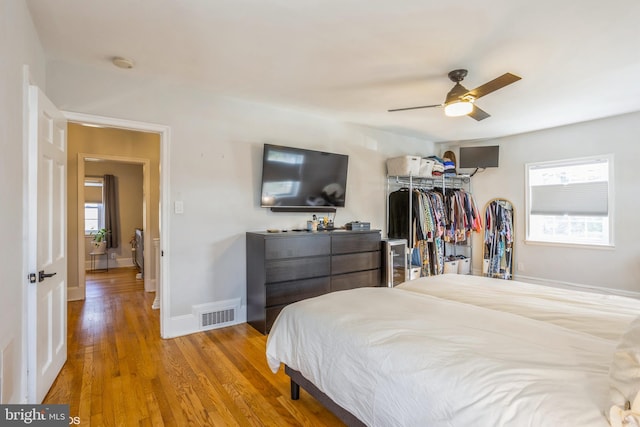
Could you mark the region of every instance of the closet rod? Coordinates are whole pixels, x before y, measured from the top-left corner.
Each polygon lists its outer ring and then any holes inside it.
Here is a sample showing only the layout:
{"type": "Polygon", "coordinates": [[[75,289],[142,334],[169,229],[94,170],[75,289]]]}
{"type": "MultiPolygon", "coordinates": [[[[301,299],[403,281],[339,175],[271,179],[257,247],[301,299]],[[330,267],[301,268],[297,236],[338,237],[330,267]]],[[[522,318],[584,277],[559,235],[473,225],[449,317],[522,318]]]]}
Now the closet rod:
{"type": "MultiPolygon", "coordinates": [[[[459,189],[463,187],[463,186],[471,181],[469,177],[425,177],[401,176],[396,176],[394,182],[395,185],[405,185],[411,188],[427,188],[429,189],[439,187],[459,189]]],[[[389,185],[389,180],[387,182],[389,185]]]]}

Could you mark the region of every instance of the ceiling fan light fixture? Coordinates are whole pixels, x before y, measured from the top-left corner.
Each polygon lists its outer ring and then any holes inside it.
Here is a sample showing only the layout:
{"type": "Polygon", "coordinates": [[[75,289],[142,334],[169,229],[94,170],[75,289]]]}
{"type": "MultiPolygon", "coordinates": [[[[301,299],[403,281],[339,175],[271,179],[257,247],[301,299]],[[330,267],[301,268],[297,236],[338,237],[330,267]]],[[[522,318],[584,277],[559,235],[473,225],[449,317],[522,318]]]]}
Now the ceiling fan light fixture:
{"type": "Polygon", "coordinates": [[[455,117],[467,115],[473,111],[473,103],[467,99],[458,101],[446,104],[444,110],[446,115],[450,117],[455,117]]]}
{"type": "Polygon", "coordinates": [[[465,115],[477,121],[481,121],[491,116],[488,113],[475,105],[474,102],[478,99],[515,82],[521,79],[520,77],[510,73],[506,73],[490,81],[471,90],[467,89],[460,83],[467,74],[467,69],[458,69],[451,71],[448,75],[449,79],[455,83],[454,87],[448,92],[443,104],[417,106],[413,107],[399,108],[388,110],[390,112],[411,110],[444,106],[446,116],[456,117],[465,115]]]}

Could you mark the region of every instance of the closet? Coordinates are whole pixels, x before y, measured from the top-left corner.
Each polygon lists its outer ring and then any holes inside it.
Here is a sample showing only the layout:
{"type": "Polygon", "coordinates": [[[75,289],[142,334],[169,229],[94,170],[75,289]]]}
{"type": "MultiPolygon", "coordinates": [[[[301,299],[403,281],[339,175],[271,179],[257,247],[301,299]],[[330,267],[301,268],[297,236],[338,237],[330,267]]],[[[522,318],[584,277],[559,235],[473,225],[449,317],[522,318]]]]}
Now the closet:
{"type": "Polygon", "coordinates": [[[408,242],[410,267],[421,267],[421,276],[428,276],[446,273],[471,273],[471,231],[481,231],[482,219],[470,191],[470,177],[448,176],[426,178],[409,176],[388,176],[387,181],[387,235],[389,239],[404,239],[408,242]]]}
{"type": "Polygon", "coordinates": [[[483,259],[483,274],[486,276],[505,279],[513,279],[514,231],[514,211],[513,204],[509,201],[505,199],[494,199],[486,204],[484,215],[484,220],[485,226],[484,230],[483,259]]]}

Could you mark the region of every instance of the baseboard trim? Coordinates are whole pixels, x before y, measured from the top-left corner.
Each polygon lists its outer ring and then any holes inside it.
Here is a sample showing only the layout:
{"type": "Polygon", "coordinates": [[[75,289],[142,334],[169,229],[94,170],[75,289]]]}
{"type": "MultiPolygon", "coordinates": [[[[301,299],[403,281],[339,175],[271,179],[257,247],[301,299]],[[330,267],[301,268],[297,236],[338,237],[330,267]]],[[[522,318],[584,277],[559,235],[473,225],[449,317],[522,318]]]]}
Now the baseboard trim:
{"type": "Polygon", "coordinates": [[[629,291],[583,284],[547,279],[522,275],[515,275],[513,279],[524,282],[543,285],[552,287],[556,287],[596,293],[621,296],[640,299],[640,292],[629,291]]]}
{"type": "MultiPolygon", "coordinates": [[[[161,338],[168,339],[200,332],[204,332],[200,329],[199,320],[196,313],[184,315],[169,317],[167,322],[163,327],[164,333],[161,338]]],[[[246,323],[246,305],[241,305],[238,311],[236,321],[231,323],[225,324],[225,327],[239,324],[246,323]]]]}
{"type": "Polygon", "coordinates": [[[167,322],[164,326],[164,335],[161,337],[167,339],[169,338],[173,338],[190,334],[198,331],[197,324],[197,320],[195,316],[188,314],[190,315],[175,316],[169,317],[167,322]]]}
{"type": "MultiPolygon", "coordinates": [[[[512,277],[516,280],[523,282],[562,288],[588,292],[594,292],[602,294],[614,295],[640,299],[640,292],[629,291],[583,284],[576,283],[542,278],[517,274],[512,277]]],[[[473,269],[473,275],[484,276],[481,270],[477,269],[473,269]]]]}
{"type": "MultiPolygon", "coordinates": [[[[123,258],[109,259],[109,268],[116,268],[133,267],[134,265],[130,258],[123,258]]],[[[100,269],[106,267],[106,261],[103,259],[96,259],[96,268],[100,269]]],[[[85,271],[91,271],[91,265],[90,260],[85,260],[85,271]]]]}
{"type": "Polygon", "coordinates": [[[71,287],[67,288],[67,301],[76,301],[85,299],[85,294],[84,289],[83,289],[78,286],[74,286],[76,287],[71,287]]]}

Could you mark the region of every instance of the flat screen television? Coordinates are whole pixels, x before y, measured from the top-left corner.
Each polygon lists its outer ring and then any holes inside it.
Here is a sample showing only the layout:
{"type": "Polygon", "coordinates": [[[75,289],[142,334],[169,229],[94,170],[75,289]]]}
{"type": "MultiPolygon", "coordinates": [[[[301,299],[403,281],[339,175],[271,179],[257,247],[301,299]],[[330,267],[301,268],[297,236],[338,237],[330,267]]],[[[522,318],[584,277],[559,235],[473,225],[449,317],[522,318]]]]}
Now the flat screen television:
{"type": "Polygon", "coordinates": [[[261,206],[275,208],[300,208],[311,209],[315,207],[345,207],[345,201],[348,164],[348,155],[324,152],[269,144],[264,144],[261,192],[261,206]]]}
{"type": "Polygon", "coordinates": [[[499,146],[478,146],[476,147],[460,147],[458,168],[478,168],[499,167],[499,146]]]}

